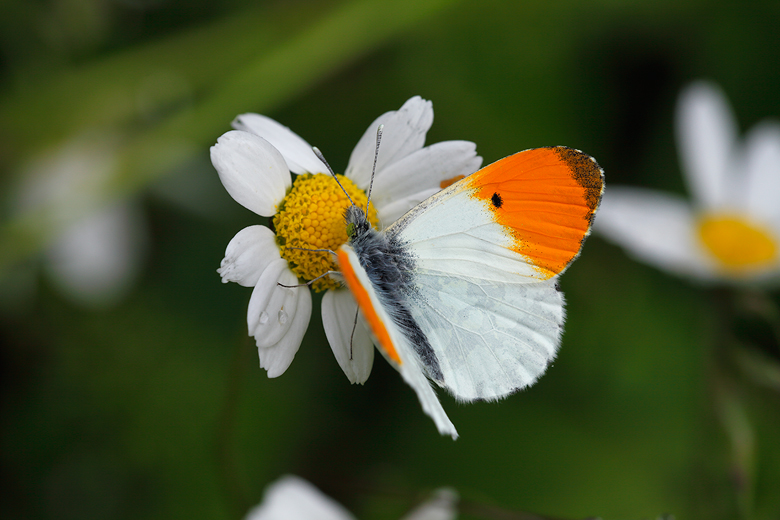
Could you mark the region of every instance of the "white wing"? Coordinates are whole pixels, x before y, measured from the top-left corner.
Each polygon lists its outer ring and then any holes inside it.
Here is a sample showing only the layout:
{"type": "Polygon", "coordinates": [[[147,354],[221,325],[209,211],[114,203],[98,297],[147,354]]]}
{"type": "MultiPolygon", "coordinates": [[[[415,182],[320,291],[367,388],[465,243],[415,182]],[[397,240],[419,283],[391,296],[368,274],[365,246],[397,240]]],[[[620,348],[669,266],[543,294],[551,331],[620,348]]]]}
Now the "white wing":
{"type": "Polygon", "coordinates": [[[472,277],[453,277],[422,261],[417,264],[414,292],[409,299],[410,311],[436,352],[443,381],[436,381],[452,392],[457,399],[468,401],[476,399],[495,400],[534,383],[555,357],[560,341],[564,317],[563,295],[555,288],[555,280],[499,283],[472,277]]]}
{"type": "Polygon", "coordinates": [[[563,297],[556,287],[557,277],[579,253],[582,241],[589,232],[591,219],[599,201],[602,187],[601,170],[588,156],[570,149],[553,148],[525,151],[497,162],[440,192],[412,210],[387,229],[387,235],[399,243],[414,265],[413,282],[406,289],[409,310],[434,350],[438,364],[426,367],[428,376],[461,400],[495,400],[534,383],[554,358],[559,346],[565,314],[563,297]]]}

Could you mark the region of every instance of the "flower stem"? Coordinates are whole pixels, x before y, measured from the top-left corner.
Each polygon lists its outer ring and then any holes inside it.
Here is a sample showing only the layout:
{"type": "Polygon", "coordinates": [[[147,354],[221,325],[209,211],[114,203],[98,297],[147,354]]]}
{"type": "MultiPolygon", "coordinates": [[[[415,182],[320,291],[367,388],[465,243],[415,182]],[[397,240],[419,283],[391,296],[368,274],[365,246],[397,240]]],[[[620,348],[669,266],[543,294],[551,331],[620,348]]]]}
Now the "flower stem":
{"type": "Polygon", "coordinates": [[[237,422],[238,404],[241,388],[247,371],[247,367],[251,365],[249,358],[253,345],[250,337],[242,332],[242,339],[236,342],[228,370],[226,385],[226,390],[215,440],[216,456],[219,474],[228,506],[233,518],[240,518],[244,516],[252,504],[248,498],[248,494],[239,477],[238,465],[235,454],[235,427],[237,422]]]}

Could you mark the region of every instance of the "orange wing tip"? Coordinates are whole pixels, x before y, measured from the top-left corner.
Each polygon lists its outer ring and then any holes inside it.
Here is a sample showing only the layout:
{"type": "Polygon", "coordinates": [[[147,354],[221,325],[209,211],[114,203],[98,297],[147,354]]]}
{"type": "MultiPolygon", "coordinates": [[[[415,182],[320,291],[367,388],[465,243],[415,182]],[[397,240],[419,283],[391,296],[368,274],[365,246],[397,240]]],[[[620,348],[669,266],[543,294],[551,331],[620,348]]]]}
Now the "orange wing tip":
{"type": "Polygon", "coordinates": [[[598,164],[594,158],[584,153],[579,150],[566,147],[560,146],[553,148],[562,162],[567,164],[572,174],[572,178],[585,190],[584,197],[586,204],[590,210],[589,215],[586,217],[591,224],[594,215],[600,203],[604,188],[604,173],[602,168],[598,164]]]}
{"type": "Polygon", "coordinates": [[[504,227],[512,242],[510,249],[522,255],[545,280],[561,273],[578,255],[584,240],[589,233],[594,214],[599,205],[604,186],[602,170],[593,158],[576,149],[559,146],[526,150],[500,160],[468,177],[473,196],[481,200],[492,215],[494,221],[504,227]]]}
{"type": "Polygon", "coordinates": [[[349,253],[342,246],[336,253],[341,272],[346,284],[356,301],[376,340],[386,355],[398,365],[402,365],[402,361],[394,345],[384,321],[380,315],[380,310],[374,306],[374,301],[368,291],[372,289],[364,284],[352,263],[349,253]]]}

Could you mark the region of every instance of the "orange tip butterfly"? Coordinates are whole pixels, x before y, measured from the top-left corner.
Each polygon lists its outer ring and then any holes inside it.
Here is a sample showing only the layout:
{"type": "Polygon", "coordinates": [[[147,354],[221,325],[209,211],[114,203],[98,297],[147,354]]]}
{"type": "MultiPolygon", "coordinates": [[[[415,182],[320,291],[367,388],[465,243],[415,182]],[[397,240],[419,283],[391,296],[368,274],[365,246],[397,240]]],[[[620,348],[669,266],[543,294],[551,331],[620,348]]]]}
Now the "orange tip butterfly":
{"type": "Polygon", "coordinates": [[[382,232],[372,229],[362,209],[352,204],[345,213],[349,241],[336,251],[341,277],[352,294],[380,352],[416,392],[425,413],[433,419],[441,435],[459,436],[429,382],[449,391],[458,401],[497,400],[533,384],[544,372],[559,348],[565,315],[563,297],[557,286],[557,278],[579,254],[604,191],[603,171],[592,157],[566,146],[525,150],[497,161],[426,199],[382,232]]]}

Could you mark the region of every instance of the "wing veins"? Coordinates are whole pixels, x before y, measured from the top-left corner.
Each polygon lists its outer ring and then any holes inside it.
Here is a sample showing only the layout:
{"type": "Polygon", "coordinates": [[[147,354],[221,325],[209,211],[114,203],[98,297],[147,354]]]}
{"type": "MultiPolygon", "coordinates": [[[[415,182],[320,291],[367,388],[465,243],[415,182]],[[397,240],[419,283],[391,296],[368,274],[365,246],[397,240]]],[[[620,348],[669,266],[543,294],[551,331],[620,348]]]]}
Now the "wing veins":
{"type": "Polygon", "coordinates": [[[418,244],[450,236],[465,234],[469,236],[486,242],[493,243],[486,240],[478,236],[471,234],[470,231],[476,230],[482,227],[488,226],[494,223],[485,223],[470,227],[463,230],[454,231],[413,241],[412,244],[418,244]]]}
{"type": "MultiPolygon", "coordinates": [[[[429,304],[425,305],[430,308],[435,314],[439,315],[441,319],[450,324],[454,329],[464,331],[468,333],[475,334],[480,338],[484,346],[491,354],[507,380],[511,380],[511,379],[494,351],[484,337],[482,333],[471,331],[447,319],[440,311],[429,304]]],[[[459,334],[455,333],[458,338],[458,344],[459,350],[464,359],[466,359],[462,346],[462,340],[459,334]]],[[[472,382],[475,389],[477,387],[475,380],[469,367],[468,372],[469,378],[472,382]]],[[[533,351],[533,349],[527,343],[518,340],[517,341],[533,351]]],[[[494,326],[492,330],[499,332],[494,326]]],[[[491,319],[491,324],[493,324],[491,319]]]]}
{"type": "MultiPolygon", "coordinates": [[[[482,284],[472,281],[472,283],[480,289],[484,295],[484,296],[493,301],[499,302],[507,307],[533,318],[550,323],[555,323],[555,321],[510,304],[493,296],[492,296],[485,291],[482,284]]],[[[443,271],[434,270],[426,267],[426,272],[431,276],[436,276],[445,277],[447,276],[435,274],[443,271]]],[[[460,298],[455,297],[452,293],[446,293],[450,296],[462,303],[468,304],[468,302],[460,298]]],[[[421,285],[431,288],[423,283],[418,283],[417,285],[421,285]]],[[[502,315],[502,317],[510,319],[507,315],[502,315]]],[[[536,300],[536,303],[543,303],[536,300]]],[[[483,284],[487,286],[492,284],[483,284]]]]}

